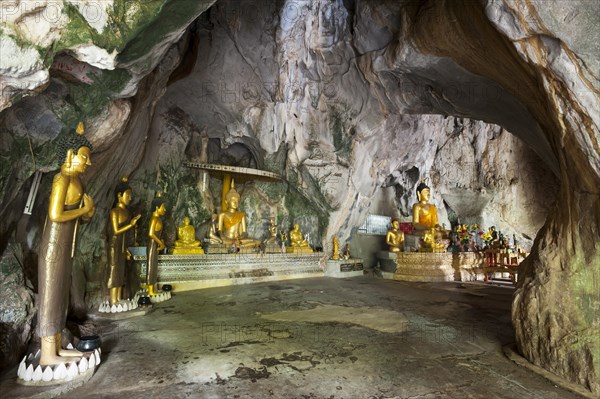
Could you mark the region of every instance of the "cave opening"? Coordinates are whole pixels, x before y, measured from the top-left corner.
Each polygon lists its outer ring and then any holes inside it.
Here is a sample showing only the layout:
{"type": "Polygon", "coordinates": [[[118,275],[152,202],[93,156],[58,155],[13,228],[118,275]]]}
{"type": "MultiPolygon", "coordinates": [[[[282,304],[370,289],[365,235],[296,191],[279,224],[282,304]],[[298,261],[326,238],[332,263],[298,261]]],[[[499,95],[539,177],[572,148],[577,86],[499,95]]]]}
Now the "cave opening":
{"type": "MultiPolygon", "coordinates": [[[[3,8],[8,19],[1,21],[0,186],[0,298],[1,367],[9,369],[36,344],[36,269],[53,180],[64,162],[54,158],[58,144],[82,119],[93,148],[92,163],[82,179],[95,204],[95,216],[81,228],[72,267],[69,325],[76,339],[93,331],[105,333],[109,351],[90,382],[91,394],[119,395],[118,387],[101,388],[101,383],[130,360],[124,353],[147,357],[148,378],[139,381],[121,380],[136,396],[141,384],[157,392],[206,390],[206,395],[227,396],[239,387],[247,395],[269,392],[282,397],[317,395],[422,395],[431,385],[448,397],[555,397],[571,397],[507,361],[498,347],[516,342],[510,353],[570,382],[583,394],[598,394],[599,345],[598,322],[600,251],[594,239],[600,229],[599,85],[597,73],[600,14],[594,2],[486,1],[273,1],[113,2],[106,7],[88,2],[60,5],[61,19],[46,18],[51,6],[3,8]],[[95,314],[109,297],[110,213],[116,203],[115,188],[124,175],[129,177],[132,197],[129,214],[143,214],[134,232],[132,282],[148,270],[148,231],[154,222],[152,199],[161,191],[168,209],[160,223],[166,252],[174,248],[186,217],[195,230],[184,244],[220,248],[219,258],[199,266],[184,258],[158,270],[158,282],[173,288],[174,297],[138,322],[108,323],[80,316],[95,314]],[[470,261],[484,266],[486,253],[466,246],[444,254],[424,251],[426,233],[417,233],[413,205],[420,202],[416,189],[425,178],[442,231],[464,224],[496,229],[530,255],[518,268],[518,283],[500,287],[483,284],[481,271],[462,267],[470,261]],[[239,213],[223,214],[220,180],[184,166],[187,161],[257,169],[277,175],[280,180],[253,182],[238,190],[239,213]],[[24,216],[22,206],[35,172],[44,174],[32,216],[24,216]],[[474,373],[481,363],[491,364],[495,374],[528,375],[503,391],[491,374],[474,373]],[[392,253],[387,237],[394,217],[405,235],[404,252],[392,253]],[[228,246],[219,241],[225,219],[245,230],[228,246]],[[168,371],[148,355],[151,351],[177,367],[168,371]],[[416,384],[401,387],[395,376],[404,375],[416,384]],[[242,240],[253,243],[253,252],[243,250],[242,240]],[[314,375],[329,375],[318,388],[314,375]],[[451,382],[457,375],[468,387],[451,382]],[[291,235],[297,223],[303,235],[291,235]],[[447,266],[435,263],[447,255],[447,266]]],[[[87,397],[78,389],[68,397],[87,397]]],[[[173,255],[160,253],[161,263],[173,255]]]]}

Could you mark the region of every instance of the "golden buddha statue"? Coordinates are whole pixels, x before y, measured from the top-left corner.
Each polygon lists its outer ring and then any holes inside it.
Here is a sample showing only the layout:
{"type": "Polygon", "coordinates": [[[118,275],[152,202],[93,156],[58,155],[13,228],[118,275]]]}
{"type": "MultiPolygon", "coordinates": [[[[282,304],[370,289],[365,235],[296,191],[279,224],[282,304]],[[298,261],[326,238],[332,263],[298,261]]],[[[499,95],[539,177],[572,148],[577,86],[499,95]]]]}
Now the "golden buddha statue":
{"type": "Polygon", "coordinates": [[[260,241],[249,238],[246,238],[246,216],[244,212],[238,210],[240,199],[240,195],[235,189],[233,181],[232,180],[231,188],[227,193],[225,197],[226,201],[227,209],[218,215],[218,229],[219,235],[224,245],[229,247],[234,244],[241,248],[245,248],[254,247],[260,245],[260,241]]]}
{"type": "Polygon", "coordinates": [[[217,213],[213,213],[211,217],[211,220],[209,228],[206,235],[206,240],[211,244],[223,244],[223,240],[219,237],[218,228],[218,217],[219,217],[217,213]]]}
{"type": "Polygon", "coordinates": [[[339,242],[337,236],[334,236],[333,239],[333,245],[332,256],[330,259],[334,260],[338,260],[340,259],[339,252],[339,242]]]}
{"type": "Polygon", "coordinates": [[[299,224],[294,224],[292,231],[291,229],[289,234],[290,240],[290,247],[287,247],[286,250],[289,253],[312,253],[313,251],[308,242],[304,238],[302,233],[299,227],[299,224]]]}
{"type": "Polygon", "coordinates": [[[446,238],[448,234],[438,223],[438,218],[437,209],[434,205],[429,203],[430,197],[430,189],[423,180],[416,188],[418,202],[413,205],[413,228],[415,233],[423,237],[423,248],[426,250],[434,250],[439,251],[441,245],[444,245],[439,242],[442,238],[446,238]],[[436,241],[439,245],[432,245],[436,241]],[[430,236],[430,235],[433,235],[433,241],[430,236]],[[427,241],[425,239],[427,235],[427,241]]]}
{"type": "Polygon", "coordinates": [[[96,209],[92,198],[85,192],[79,177],[91,165],[90,154],[92,146],[83,135],[85,128],[81,121],[77,127],[76,134],[70,134],[61,141],[58,149],[62,164],[59,172],[54,177],[52,184],[47,217],[39,247],[38,270],[38,315],[37,332],[41,342],[41,351],[40,364],[43,366],[76,361],[83,354],[76,350],[62,349],[61,344],[61,336],[66,320],[71,279],[72,259],[79,220],[88,221],[94,214],[96,209]]]}
{"type": "Polygon", "coordinates": [[[178,239],[174,242],[174,247],[170,249],[172,254],[204,254],[204,250],[202,249],[200,241],[196,240],[195,233],[195,228],[190,223],[189,217],[183,217],[183,224],[178,227],[177,233],[178,239]]]}
{"type": "Polygon", "coordinates": [[[344,250],[343,258],[346,260],[350,259],[351,258],[351,254],[350,245],[351,244],[347,243],[344,250]]]}
{"type": "Polygon", "coordinates": [[[433,228],[439,227],[437,209],[434,205],[429,203],[430,197],[430,188],[422,181],[417,187],[416,191],[417,193],[418,202],[413,205],[413,228],[417,231],[424,231],[433,228]]]}
{"type": "Polygon", "coordinates": [[[158,264],[158,256],[160,251],[165,248],[165,243],[160,237],[163,227],[161,219],[166,213],[166,209],[164,201],[159,192],[156,198],[154,198],[151,204],[152,215],[149,224],[149,229],[148,234],[149,242],[147,248],[147,266],[146,283],[149,295],[154,296],[159,294],[157,286],[158,264]]]}
{"type": "Polygon", "coordinates": [[[274,218],[270,218],[270,220],[268,230],[269,236],[264,242],[265,245],[277,245],[277,243],[278,229],[274,218]]]}
{"type": "Polygon", "coordinates": [[[404,233],[400,229],[400,224],[399,219],[393,218],[391,222],[391,228],[387,231],[386,236],[386,243],[389,247],[389,252],[402,252],[404,245],[404,233]]]}
{"type": "Polygon", "coordinates": [[[116,206],[110,211],[109,216],[110,227],[108,251],[109,276],[107,284],[110,295],[110,305],[117,305],[122,298],[123,287],[126,283],[125,279],[126,259],[130,256],[126,242],[126,232],[135,226],[141,215],[131,218],[127,206],[131,203],[132,197],[132,190],[128,183],[127,177],[123,177],[121,181],[115,188],[116,206]]]}
{"type": "Polygon", "coordinates": [[[446,246],[444,243],[437,240],[436,237],[438,234],[436,229],[432,228],[424,232],[423,239],[423,246],[424,252],[446,252],[446,246]]]}

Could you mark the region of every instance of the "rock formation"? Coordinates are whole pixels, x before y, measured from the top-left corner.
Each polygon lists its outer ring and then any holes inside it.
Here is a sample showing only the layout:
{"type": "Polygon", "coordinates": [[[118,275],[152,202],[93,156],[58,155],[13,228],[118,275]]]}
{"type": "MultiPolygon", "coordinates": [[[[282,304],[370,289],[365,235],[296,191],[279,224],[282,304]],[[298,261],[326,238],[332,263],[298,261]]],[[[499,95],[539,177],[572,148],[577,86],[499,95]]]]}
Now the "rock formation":
{"type": "MultiPolygon", "coordinates": [[[[34,251],[43,221],[44,195],[38,196],[36,211],[26,222],[21,214],[33,171],[53,171],[53,140],[82,116],[88,121],[92,141],[97,149],[89,178],[100,215],[110,207],[108,192],[121,174],[132,174],[136,205],[143,212],[155,189],[166,189],[176,219],[186,212],[196,224],[206,219],[216,204],[198,182],[197,173],[182,167],[180,162],[200,155],[201,132],[208,134],[209,162],[235,161],[281,173],[285,181],[279,184],[258,183],[245,186],[242,206],[256,222],[248,227],[251,235],[259,236],[272,213],[289,225],[296,220],[323,244],[337,233],[343,242],[366,217],[376,193],[383,186],[395,186],[399,212],[406,215],[419,179],[428,175],[439,192],[433,199],[443,215],[447,207],[466,220],[498,225],[529,243],[534,237],[532,255],[527,259],[514,300],[513,315],[519,349],[532,362],[600,393],[599,281],[600,179],[598,47],[600,40],[597,6],[588,1],[490,0],[460,2],[448,0],[319,1],[299,0],[275,2],[226,0],[185,3],[189,9],[177,8],[176,1],[166,0],[159,6],[154,3],[108,1],[96,17],[90,13],[95,2],[62,2],[57,16],[36,24],[35,19],[50,14],[53,3],[39,1],[37,9],[27,9],[24,2],[11,2],[9,23],[2,23],[2,53],[12,52],[0,60],[2,92],[0,171],[0,251],[6,252],[5,242],[18,242],[28,251],[34,251]],[[17,224],[26,225],[26,237],[15,233],[17,224]]],[[[84,292],[93,299],[103,259],[103,243],[91,239],[80,246],[79,281],[90,280],[73,295],[74,308],[83,308],[84,292]]],[[[86,237],[101,237],[105,221],[99,216],[87,227],[86,237]]],[[[34,255],[24,263],[26,277],[35,266],[34,255]]],[[[42,181],[41,193],[48,189],[49,172],[42,181]]]]}

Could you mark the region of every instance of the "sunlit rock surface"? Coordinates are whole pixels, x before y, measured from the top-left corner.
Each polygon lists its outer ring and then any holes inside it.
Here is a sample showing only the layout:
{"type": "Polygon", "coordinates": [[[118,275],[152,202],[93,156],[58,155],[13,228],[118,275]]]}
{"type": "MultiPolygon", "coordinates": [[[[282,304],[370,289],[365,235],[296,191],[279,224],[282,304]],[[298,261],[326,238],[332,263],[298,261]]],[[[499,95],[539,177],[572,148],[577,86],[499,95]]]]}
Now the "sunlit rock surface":
{"type": "MultiPolygon", "coordinates": [[[[84,229],[74,268],[79,285],[74,294],[77,309],[83,310],[86,290],[89,299],[100,297],[102,269],[106,263],[102,239],[106,213],[112,204],[111,191],[121,174],[132,174],[135,197],[132,210],[145,213],[155,190],[165,190],[172,211],[165,223],[165,235],[172,236],[181,217],[190,214],[193,224],[201,225],[218,204],[218,181],[209,179],[209,188],[201,185],[199,173],[180,166],[183,160],[197,160],[206,148],[209,162],[262,168],[282,174],[283,182],[244,185],[242,207],[249,213],[251,236],[263,235],[269,215],[288,225],[298,220],[316,244],[327,244],[334,233],[345,241],[364,220],[380,187],[394,186],[398,213],[407,218],[419,178],[430,177],[434,200],[444,222],[450,209],[463,221],[497,226],[523,242],[534,246],[524,268],[512,311],[520,350],[531,361],[597,392],[600,362],[599,275],[600,178],[598,48],[598,6],[589,1],[397,1],[286,1],[278,2],[221,0],[191,23],[211,2],[183,2],[194,9],[177,8],[172,0],[163,4],[130,2],[126,10],[115,0],[106,20],[83,13],[86,2],[63,2],[64,11],[55,23],[31,27],[33,10],[20,11],[18,23],[2,25],[2,47],[16,50],[0,62],[0,78],[4,84],[1,109],[15,104],[0,114],[2,130],[0,232],[3,242],[12,239],[33,170],[54,171],[59,163],[52,158],[54,140],[83,116],[89,124],[91,140],[97,148],[88,176],[90,191],[99,206],[96,218],[84,229]],[[52,52],[39,55],[53,43],[52,52]]],[[[27,225],[31,237],[25,249],[35,251],[52,173],[45,174],[36,210],[27,225]]],[[[36,270],[32,261],[24,267],[36,270]]],[[[38,1],[42,11],[49,5],[38,1]]]]}

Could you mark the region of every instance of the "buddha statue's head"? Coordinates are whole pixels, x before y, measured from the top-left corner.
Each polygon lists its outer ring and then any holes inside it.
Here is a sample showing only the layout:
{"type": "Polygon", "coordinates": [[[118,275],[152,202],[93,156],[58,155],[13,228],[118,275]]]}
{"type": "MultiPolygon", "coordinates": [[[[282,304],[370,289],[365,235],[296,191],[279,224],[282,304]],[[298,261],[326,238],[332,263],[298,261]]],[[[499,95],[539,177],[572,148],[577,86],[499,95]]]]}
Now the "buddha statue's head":
{"type": "Polygon", "coordinates": [[[166,214],[165,200],[160,196],[156,196],[152,201],[151,206],[151,212],[157,212],[159,216],[162,216],[166,214]]]}
{"type": "Polygon", "coordinates": [[[417,187],[416,190],[417,198],[419,202],[429,202],[430,196],[430,189],[423,180],[417,187]]]}
{"type": "Polygon", "coordinates": [[[230,209],[237,210],[239,205],[240,200],[240,196],[238,192],[234,189],[236,188],[231,188],[226,195],[226,202],[229,210],[230,209]]]}
{"type": "Polygon", "coordinates": [[[117,202],[125,205],[129,205],[132,199],[132,191],[130,185],[129,185],[127,176],[124,176],[121,180],[117,185],[115,189],[115,195],[117,202]]]}
{"type": "Polygon", "coordinates": [[[394,230],[398,230],[400,226],[400,223],[398,219],[397,218],[393,218],[391,221],[391,225],[394,230]]]}
{"type": "Polygon", "coordinates": [[[75,133],[70,133],[61,140],[58,145],[58,151],[59,159],[63,162],[63,166],[69,171],[77,174],[85,172],[88,166],[92,165],[90,157],[90,154],[93,148],[91,144],[84,135],[85,129],[83,123],[79,121],[75,133]]]}
{"type": "Polygon", "coordinates": [[[190,221],[189,216],[188,218],[187,216],[183,218],[183,224],[186,226],[190,224],[190,221]]]}

